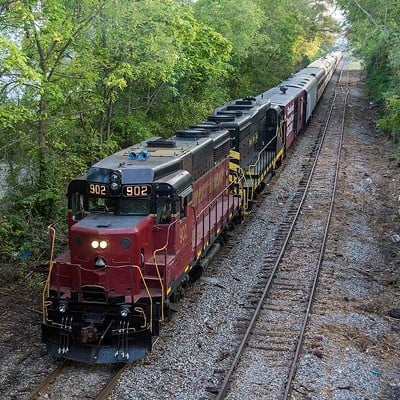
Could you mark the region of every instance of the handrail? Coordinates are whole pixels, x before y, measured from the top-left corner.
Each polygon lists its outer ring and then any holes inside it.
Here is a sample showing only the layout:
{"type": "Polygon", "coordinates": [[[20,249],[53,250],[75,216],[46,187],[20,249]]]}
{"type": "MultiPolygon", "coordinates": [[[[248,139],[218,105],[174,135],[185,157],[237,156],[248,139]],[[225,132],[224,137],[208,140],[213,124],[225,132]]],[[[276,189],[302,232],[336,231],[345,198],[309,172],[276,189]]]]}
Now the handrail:
{"type": "Polygon", "coordinates": [[[49,304],[47,300],[46,302],[46,297],[47,299],[49,295],[50,281],[51,275],[54,264],[54,254],[55,240],[56,232],[54,226],[54,224],[49,224],[48,229],[51,241],[50,254],[49,266],[49,270],[45,284],[43,288],[42,297],[42,320],[44,324],[46,321],[47,311],[47,307],[49,304]]]}
{"type": "Polygon", "coordinates": [[[209,202],[195,217],[196,218],[198,217],[210,207],[210,205],[223,195],[224,192],[229,189],[229,187],[233,185],[233,182],[231,182],[209,202]]]}
{"type": "Polygon", "coordinates": [[[231,183],[234,184],[238,184],[242,193],[241,197],[244,208],[246,211],[248,208],[248,198],[245,191],[243,189],[243,180],[247,187],[247,180],[243,170],[240,166],[238,166],[237,171],[230,171],[230,174],[235,177],[236,181],[231,183]],[[240,174],[238,172],[239,170],[240,174]]]}
{"type": "MultiPolygon", "coordinates": [[[[234,206],[234,202],[229,206],[229,188],[235,184],[235,182],[231,182],[221,190],[202,210],[196,215],[195,209],[196,208],[192,207],[195,223],[195,252],[198,246],[197,239],[197,230],[199,223],[200,218],[203,214],[203,231],[202,240],[204,241],[205,235],[204,228],[205,230],[205,225],[204,221],[206,216],[204,215],[208,210],[209,222],[209,229],[207,233],[210,240],[211,237],[211,210],[215,207],[215,219],[216,229],[218,229],[218,199],[223,198],[228,190],[227,198],[228,196],[228,210],[234,206]]],[[[222,199],[222,211],[221,218],[223,218],[224,212],[224,202],[222,199]]],[[[203,246],[204,248],[204,242],[203,246]]]]}
{"type": "MultiPolygon", "coordinates": [[[[108,273],[110,270],[124,268],[129,268],[129,270],[136,269],[138,270],[142,281],[144,285],[144,288],[148,296],[150,303],[150,331],[152,331],[153,307],[153,300],[149,289],[146,282],[143,274],[140,267],[136,265],[126,264],[128,265],[112,266],[106,266],[105,268],[107,279],[107,287],[109,287],[108,273]]],[[[43,297],[43,323],[47,322],[46,321],[47,311],[46,313],[47,308],[45,304],[50,305],[52,302],[46,302],[43,297]]],[[[85,268],[78,264],[69,264],[80,270],[92,272],[94,271],[91,269],[85,268]]],[[[132,298],[134,295],[133,280],[131,276],[132,298]]],[[[81,285],[81,282],[78,284],[81,285]]],[[[49,281],[48,284],[49,286],[49,281]]]]}
{"type": "Polygon", "coordinates": [[[163,322],[164,318],[164,286],[157,261],[157,257],[156,259],[157,254],[161,252],[161,251],[165,251],[164,259],[165,261],[165,268],[167,268],[167,252],[166,250],[169,244],[169,242],[171,227],[176,224],[178,220],[176,220],[169,224],[168,226],[165,245],[160,248],[155,250],[154,249],[153,256],[155,265],[158,278],[160,283],[161,293],[161,319],[163,322]]]}
{"type": "MultiPolygon", "coordinates": [[[[256,173],[255,169],[258,163],[259,164],[260,163],[261,155],[261,154],[265,154],[264,153],[267,148],[273,141],[277,139],[278,135],[277,136],[277,132],[274,137],[258,152],[258,155],[255,162],[252,164],[250,164],[248,168],[249,170],[250,175],[256,173]]],[[[254,179],[251,179],[252,184],[251,186],[253,190],[252,191],[252,196],[254,196],[254,179]]]]}
{"type": "MultiPolygon", "coordinates": [[[[53,268],[55,264],[54,257],[54,252],[56,231],[53,223],[47,227],[50,234],[51,242],[51,246],[49,266],[49,270],[47,278],[43,288],[42,297],[42,322],[46,324],[47,316],[47,307],[52,303],[46,300],[49,296],[50,284],[50,280],[53,268]]],[[[136,265],[125,265],[121,266],[105,266],[106,274],[110,269],[129,268],[133,268],[138,270],[146,292],[149,298],[150,304],[150,332],[153,328],[152,324],[153,314],[153,300],[149,289],[145,280],[142,272],[140,267],[136,265]]],[[[69,265],[73,265],[80,270],[93,271],[90,269],[85,268],[78,264],[71,264],[69,265]]],[[[134,296],[134,291],[132,286],[132,296],[134,296]]],[[[160,275],[157,267],[158,274],[160,278],[160,275]]],[[[131,278],[131,287],[133,281],[131,278]]],[[[108,280],[107,285],[109,286],[108,280]]],[[[79,284],[81,285],[81,281],[79,284]]]]}
{"type": "MultiPolygon", "coordinates": [[[[131,268],[136,269],[138,270],[141,277],[141,279],[144,285],[145,290],[148,296],[150,303],[150,332],[152,332],[153,328],[152,319],[153,321],[153,300],[149,289],[146,282],[142,271],[140,267],[136,265],[132,265],[128,264],[127,265],[119,266],[107,266],[105,267],[107,271],[111,269],[127,268],[131,268]]],[[[132,296],[134,296],[134,292],[132,289],[132,296]]]]}

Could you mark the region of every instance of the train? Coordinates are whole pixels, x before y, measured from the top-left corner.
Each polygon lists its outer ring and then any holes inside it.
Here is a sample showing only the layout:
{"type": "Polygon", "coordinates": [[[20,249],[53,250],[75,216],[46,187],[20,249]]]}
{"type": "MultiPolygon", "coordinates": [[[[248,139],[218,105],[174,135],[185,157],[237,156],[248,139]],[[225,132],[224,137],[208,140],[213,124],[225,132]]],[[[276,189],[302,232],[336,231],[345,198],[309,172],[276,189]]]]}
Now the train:
{"type": "Polygon", "coordinates": [[[342,57],[341,52],[333,52],[310,64],[276,86],[260,94],[235,100],[219,107],[204,121],[177,132],[170,138],[153,137],[112,154],[91,166],[85,175],[68,183],[67,199],[68,246],[64,252],[55,256],[56,228],[50,225],[50,259],[48,275],[43,290],[43,319],[41,324],[42,340],[48,353],[54,357],[93,364],[131,363],[144,357],[151,351],[159,336],[162,323],[168,319],[189,283],[197,279],[229,230],[247,216],[257,195],[283,161],[289,148],[308,123],[317,104],[342,57]]]}

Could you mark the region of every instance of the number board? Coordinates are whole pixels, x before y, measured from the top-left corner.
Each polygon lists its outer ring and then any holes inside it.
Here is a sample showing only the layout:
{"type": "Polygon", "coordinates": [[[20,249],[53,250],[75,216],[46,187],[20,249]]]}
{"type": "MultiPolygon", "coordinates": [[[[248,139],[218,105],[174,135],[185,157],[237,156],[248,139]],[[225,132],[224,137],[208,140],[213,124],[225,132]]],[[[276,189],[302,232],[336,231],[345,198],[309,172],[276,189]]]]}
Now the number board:
{"type": "Polygon", "coordinates": [[[123,186],[123,196],[128,197],[143,197],[150,196],[151,194],[151,185],[147,185],[143,184],[144,185],[127,185],[123,186]]]}
{"type": "Polygon", "coordinates": [[[88,187],[89,194],[97,196],[107,196],[109,193],[108,185],[101,183],[90,183],[89,182],[88,187]]]}

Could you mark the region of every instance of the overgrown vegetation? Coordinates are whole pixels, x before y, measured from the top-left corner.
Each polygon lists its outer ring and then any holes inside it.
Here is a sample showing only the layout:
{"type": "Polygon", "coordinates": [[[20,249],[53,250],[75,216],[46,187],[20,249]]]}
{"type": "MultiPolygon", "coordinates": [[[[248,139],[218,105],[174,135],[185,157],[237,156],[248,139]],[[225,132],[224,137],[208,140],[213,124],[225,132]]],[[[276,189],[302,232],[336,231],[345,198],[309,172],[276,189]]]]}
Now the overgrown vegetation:
{"type": "MultiPolygon", "coordinates": [[[[400,137],[400,18],[400,10],[398,2],[381,0],[336,0],[345,12],[346,18],[349,24],[348,35],[351,45],[357,55],[363,60],[365,68],[368,88],[373,99],[383,106],[384,112],[378,123],[379,128],[389,133],[394,143],[398,144],[400,137]]],[[[397,153],[400,155],[397,145],[397,153]]]]}
{"type": "Polygon", "coordinates": [[[293,70],[322,54],[333,40],[335,24],[324,12],[324,3],[304,0],[285,0],[278,2],[270,0],[200,0],[196,2],[165,0],[0,0],[0,166],[2,186],[5,190],[0,207],[0,256],[2,265],[39,264],[48,260],[46,226],[53,221],[65,221],[65,187],[71,178],[79,175],[92,163],[119,148],[155,135],[168,136],[178,129],[200,121],[216,106],[229,99],[255,93],[276,84],[293,70]]]}

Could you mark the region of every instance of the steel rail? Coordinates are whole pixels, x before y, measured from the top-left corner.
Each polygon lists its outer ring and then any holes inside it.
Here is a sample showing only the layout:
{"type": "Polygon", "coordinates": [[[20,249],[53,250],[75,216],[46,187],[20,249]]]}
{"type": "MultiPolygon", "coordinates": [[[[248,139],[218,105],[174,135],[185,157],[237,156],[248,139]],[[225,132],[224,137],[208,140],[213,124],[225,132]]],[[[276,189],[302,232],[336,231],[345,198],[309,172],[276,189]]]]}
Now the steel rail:
{"type": "MultiPolygon", "coordinates": [[[[326,244],[328,237],[329,229],[333,212],[336,195],[336,191],[340,165],[341,152],[344,134],[344,128],[347,102],[349,94],[348,88],[346,94],[343,104],[343,111],[340,130],[340,138],[338,148],[337,161],[335,171],[332,193],[328,215],[320,250],[319,258],[316,267],[316,272],[308,300],[307,309],[304,317],[297,344],[294,358],[292,361],[291,367],[285,389],[283,400],[287,400],[292,391],[292,384],[297,367],[297,363],[302,349],[306,329],[314,300],[319,278],[323,260],[326,244]]],[[[340,82],[342,75],[341,73],[339,81],[340,82]]]]}
{"type": "Polygon", "coordinates": [[[38,398],[38,397],[44,389],[48,388],[56,379],[61,373],[67,365],[68,363],[69,362],[65,361],[61,364],[51,373],[29,394],[28,400],[34,400],[38,398]]]}
{"type": "MultiPolygon", "coordinates": [[[[322,147],[325,138],[336,101],[337,95],[336,90],[333,98],[324,128],[322,139],[318,147],[317,153],[313,162],[301,200],[281,248],[280,252],[273,267],[269,278],[267,282],[245,333],[236,353],[229,370],[226,374],[215,400],[220,400],[224,399],[229,389],[229,383],[233,374],[237,367],[243,352],[248,342],[249,338],[258,319],[263,304],[272,285],[272,282],[277,272],[282,259],[286,251],[286,249],[301,211],[302,207],[307,196],[308,189],[312,180],[314,171],[316,167],[322,147]]],[[[295,371],[291,367],[290,375],[292,380],[295,371]]],[[[339,79],[341,79],[344,66],[342,66],[339,79]]],[[[295,352],[300,353],[300,349],[295,352]]],[[[305,328],[306,324],[304,324],[304,332],[305,328]]],[[[322,261],[322,256],[319,257],[322,261]]],[[[314,281],[317,282],[317,277],[314,281]]]]}
{"type": "MultiPolygon", "coordinates": [[[[28,400],[35,400],[42,396],[44,391],[47,390],[62,373],[66,366],[72,365],[72,362],[68,361],[65,361],[61,364],[40,383],[29,395],[28,400]]],[[[104,400],[108,399],[108,398],[119,379],[126,370],[130,368],[131,364],[124,364],[119,368],[115,371],[101,391],[96,395],[95,400],[104,400]]]]}
{"type": "Polygon", "coordinates": [[[124,364],[123,366],[118,369],[98,395],[95,398],[95,400],[104,400],[108,399],[108,398],[119,379],[126,370],[130,368],[131,364],[124,364]]]}

